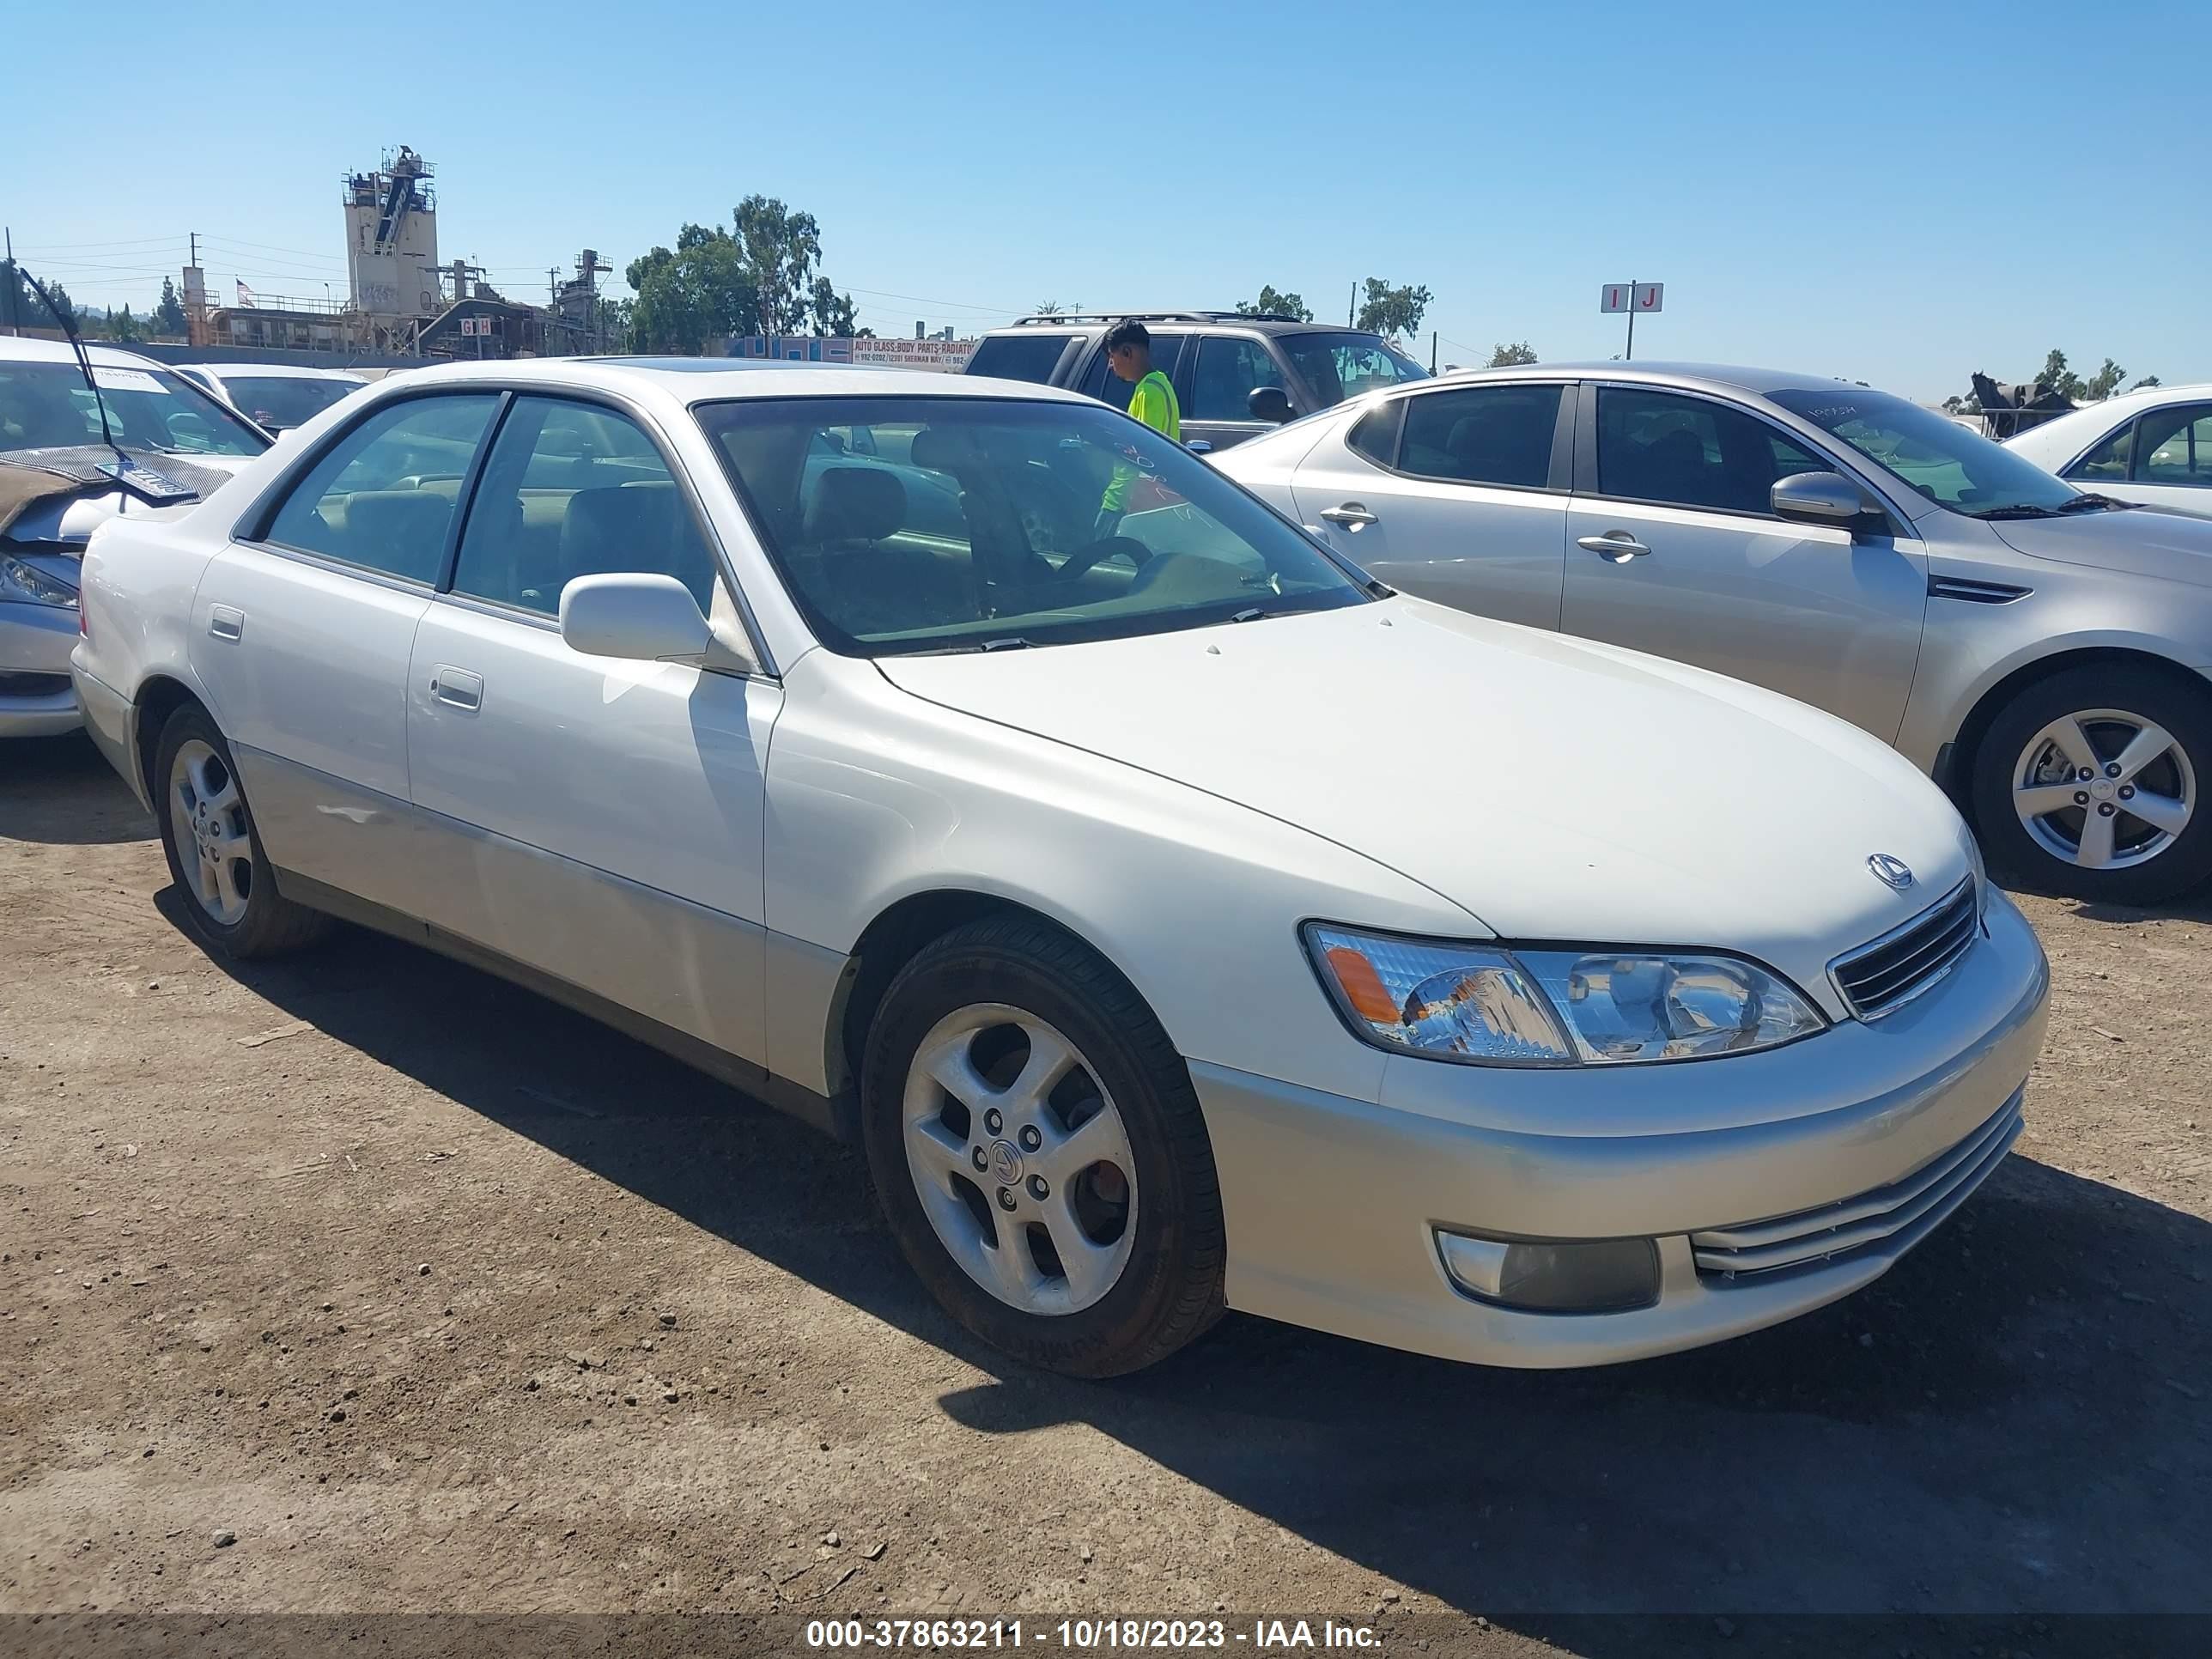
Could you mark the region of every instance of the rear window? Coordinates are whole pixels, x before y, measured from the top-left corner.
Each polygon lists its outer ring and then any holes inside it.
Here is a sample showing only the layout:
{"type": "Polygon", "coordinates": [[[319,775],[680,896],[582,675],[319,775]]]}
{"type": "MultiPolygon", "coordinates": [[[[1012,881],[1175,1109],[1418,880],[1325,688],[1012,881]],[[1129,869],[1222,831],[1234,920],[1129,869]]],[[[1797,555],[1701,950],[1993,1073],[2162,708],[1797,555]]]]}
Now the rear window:
{"type": "Polygon", "coordinates": [[[343,380],[297,377],[225,375],[219,377],[233,404],[266,428],[284,429],[302,424],[360,387],[359,383],[343,380]]]}
{"type": "Polygon", "coordinates": [[[1040,335],[1012,334],[986,337],[979,345],[966,366],[966,373],[1048,385],[1070,337],[1060,334],[1040,335]]]}

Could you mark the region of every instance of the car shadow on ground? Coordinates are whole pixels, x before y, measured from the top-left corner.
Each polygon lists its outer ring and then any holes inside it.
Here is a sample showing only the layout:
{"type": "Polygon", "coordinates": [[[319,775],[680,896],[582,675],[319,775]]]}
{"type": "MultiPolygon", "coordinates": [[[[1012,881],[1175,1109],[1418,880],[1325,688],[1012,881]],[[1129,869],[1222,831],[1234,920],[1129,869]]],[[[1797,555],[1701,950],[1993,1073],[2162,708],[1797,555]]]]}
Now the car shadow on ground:
{"type": "Polygon", "coordinates": [[[58,845],[109,844],[152,839],[156,827],[88,737],[76,732],[63,737],[0,740],[0,838],[58,845]]]}
{"type": "MultiPolygon", "coordinates": [[[[1020,1369],[968,1337],[929,1302],[877,1225],[858,1158],[683,1066],[519,988],[404,945],[350,930],[314,954],[229,971],[292,1015],[669,1212],[972,1364],[994,1380],[945,1396],[941,1409],[980,1432],[1012,1434],[1064,1420],[1085,1423],[1301,1538],[1467,1613],[1595,1654],[1676,1650],[1675,1638],[1626,1614],[1695,1613],[1680,1651],[1704,1651],[1719,1615],[2179,1612],[2206,1609],[2205,1539],[2212,1538],[2212,1342],[2208,1342],[2212,1226],[2180,1212],[2014,1155],[1959,1216],[1869,1291],[1791,1324],[1698,1352],[1592,1373],[1510,1372],[1430,1361],[1232,1314],[1201,1343],[1147,1374],[1111,1383],[1080,1383],[1020,1369]]],[[[158,901],[174,921],[184,898],[172,887],[158,901]]],[[[2017,1647],[2057,1650],[2021,1627],[2017,1647]]]]}

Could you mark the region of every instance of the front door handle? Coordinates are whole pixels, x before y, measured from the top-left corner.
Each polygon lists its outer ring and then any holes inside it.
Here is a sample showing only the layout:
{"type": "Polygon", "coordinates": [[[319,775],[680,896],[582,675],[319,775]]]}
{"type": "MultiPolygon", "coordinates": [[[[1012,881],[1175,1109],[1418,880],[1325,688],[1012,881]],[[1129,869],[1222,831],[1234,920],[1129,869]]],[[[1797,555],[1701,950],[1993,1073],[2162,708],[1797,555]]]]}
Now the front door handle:
{"type": "Polygon", "coordinates": [[[1356,501],[1347,501],[1337,507],[1322,510],[1320,516],[1329,522],[1354,532],[1379,522],[1377,516],[1356,501]]]}
{"type": "Polygon", "coordinates": [[[480,675],[447,665],[439,665],[434,670],[428,684],[430,693],[439,701],[457,708],[474,712],[481,708],[484,682],[480,675]]]}
{"type": "Polygon", "coordinates": [[[1187,441],[1184,447],[1191,453],[1200,454],[1210,453],[1213,447],[1210,441],[1194,438],[1187,441]]]}
{"type": "Polygon", "coordinates": [[[1652,550],[1649,546],[1638,541],[1626,531],[1613,531],[1604,534],[1581,537],[1576,544],[1582,549],[1607,558],[1614,563],[1625,563],[1633,558],[1648,555],[1652,550]]]}
{"type": "Polygon", "coordinates": [[[245,618],[242,611],[230,606],[218,604],[210,606],[209,629],[212,637],[228,641],[239,641],[241,638],[245,618]]]}

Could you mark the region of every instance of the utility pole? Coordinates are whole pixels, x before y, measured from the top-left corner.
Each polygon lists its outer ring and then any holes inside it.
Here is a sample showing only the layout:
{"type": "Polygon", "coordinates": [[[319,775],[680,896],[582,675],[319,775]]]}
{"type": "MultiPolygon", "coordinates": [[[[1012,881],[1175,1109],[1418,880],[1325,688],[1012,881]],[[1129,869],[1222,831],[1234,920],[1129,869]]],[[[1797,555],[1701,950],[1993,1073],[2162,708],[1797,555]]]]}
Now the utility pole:
{"type": "Polygon", "coordinates": [[[6,257],[9,277],[8,307],[10,336],[20,336],[20,321],[19,317],[20,295],[22,285],[21,278],[14,264],[12,250],[12,227],[5,229],[6,257]]]}
{"type": "Polygon", "coordinates": [[[1358,279],[1352,279],[1347,307],[1347,328],[1354,327],[1358,288],[1358,279]]]}
{"type": "Polygon", "coordinates": [[[1437,372],[1438,356],[1438,331],[1432,331],[1431,342],[1431,359],[1430,366],[1430,371],[1432,377],[1437,372]]]}

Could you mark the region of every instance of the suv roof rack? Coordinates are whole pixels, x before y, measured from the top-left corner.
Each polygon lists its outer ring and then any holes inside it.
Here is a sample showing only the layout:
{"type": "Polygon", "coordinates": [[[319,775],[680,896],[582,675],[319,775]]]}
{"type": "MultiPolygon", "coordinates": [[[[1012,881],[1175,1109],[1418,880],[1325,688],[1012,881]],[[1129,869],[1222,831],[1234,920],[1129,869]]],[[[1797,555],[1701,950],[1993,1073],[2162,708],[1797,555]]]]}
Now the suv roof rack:
{"type": "Polygon", "coordinates": [[[1232,310],[1164,310],[1107,313],[1036,313],[1016,319],[1012,326],[1087,325],[1130,320],[1183,323],[1225,322],[1273,322],[1301,323],[1304,319],[1281,313],[1248,313],[1232,310]]]}

